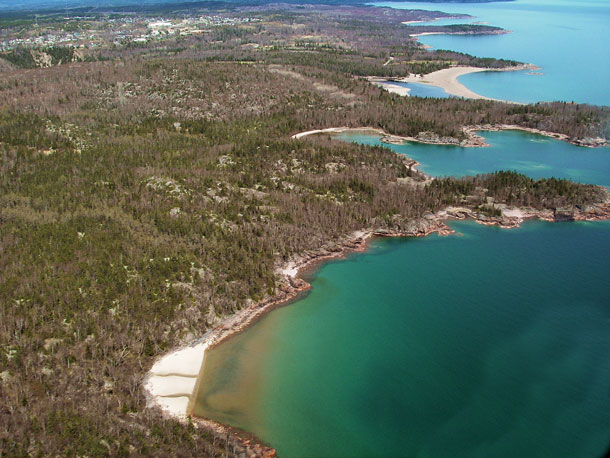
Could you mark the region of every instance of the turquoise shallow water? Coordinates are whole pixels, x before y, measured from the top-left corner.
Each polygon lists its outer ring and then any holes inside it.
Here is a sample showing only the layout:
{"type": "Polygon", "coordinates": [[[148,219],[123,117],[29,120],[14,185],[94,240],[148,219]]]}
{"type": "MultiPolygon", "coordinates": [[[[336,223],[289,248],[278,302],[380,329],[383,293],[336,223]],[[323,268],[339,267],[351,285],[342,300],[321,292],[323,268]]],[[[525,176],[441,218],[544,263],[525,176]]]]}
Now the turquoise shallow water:
{"type": "MultiPolygon", "coordinates": [[[[291,305],[277,309],[240,334],[208,352],[194,413],[248,430],[277,448],[281,457],[357,456],[456,458],[601,457],[610,442],[610,222],[557,224],[530,222],[518,230],[504,230],[463,222],[452,222],[459,235],[418,239],[375,240],[368,252],[325,264],[311,277],[312,291],[291,305]]],[[[524,101],[559,99],[608,103],[606,58],[589,64],[599,79],[591,79],[571,53],[580,46],[585,59],[605,55],[599,45],[607,29],[606,2],[581,2],[584,19],[573,3],[518,0],[507,4],[432,6],[437,9],[490,15],[491,23],[515,30],[515,34],[496,37],[425,37],[429,39],[448,39],[446,48],[529,61],[545,66],[543,76],[520,73],[469,74],[468,87],[490,97],[524,101]],[[552,42],[572,63],[547,64],[544,56],[552,42]],[[601,40],[564,43],[559,38],[578,39],[584,26],[601,40]],[[454,47],[454,39],[462,39],[473,51],[454,47]],[[528,58],[524,46],[534,49],[540,59],[528,58]],[[522,23],[536,29],[520,36],[522,23]],[[574,77],[578,73],[586,79],[576,88],[574,77]],[[567,33],[551,32],[561,22],[567,33]],[[512,48],[516,55],[503,53],[512,48]]],[[[516,131],[483,133],[491,148],[466,148],[416,144],[389,147],[419,161],[423,170],[433,175],[463,175],[513,168],[535,178],[554,176],[610,186],[610,150],[582,148],[539,136],[516,131]]],[[[377,137],[342,133],[343,140],[377,144],[377,137]]]]}
{"type": "MultiPolygon", "coordinates": [[[[502,27],[513,32],[505,35],[481,36],[433,35],[420,37],[420,41],[437,49],[449,49],[484,57],[506,58],[537,65],[543,75],[533,75],[526,72],[487,72],[465,75],[458,80],[477,93],[494,98],[522,102],[563,100],[602,105],[610,105],[610,69],[607,46],[610,41],[610,2],[606,0],[517,0],[512,2],[477,4],[390,2],[375,2],[375,6],[390,6],[396,8],[410,8],[469,14],[475,16],[474,21],[502,27]]],[[[458,20],[443,20],[442,24],[466,22],[458,20]]]]}
{"type": "Polygon", "coordinates": [[[384,145],[399,153],[404,154],[420,162],[420,170],[434,176],[461,176],[492,172],[498,170],[515,170],[534,178],[546,178],[550,177],[567,178],[582,182],[610,186],[610,148],[588,148],[575,146],[566,142],[521,131],[480,132],[490,146],[483,148],[464,148],[456,146],[445,146],[410,143],[403,145],[390,145],[379,142],[379,136],[349,132],[334,135],[337,139],[372,145],[384,145]]]}
{"type": "Polygon", "coordinates": [[[433,86],[417,83],[406,83],[396,82],[392,84],[399,86],[406,87],[410,89],[409,95],[412,96],[423,97],[446,98],[452,97],[452,95],[448,94],[445,90],[439,87],[433,86]]]}
{"type": "Polygon", "coordinates": [[[296,303],[268,314],[252,327],[208,353],[196,413],[249,430],[277,448],[280,456],[310,456],[513,457],[599,457],[610,440],[610,265],[610,223],[527,223],[521,230],[504,230],[458,221],[451,226],[463,235],[403,240],[376,240],[369,252],[326,264],[316,272],[310,293],[296,303]]]}
{"type": "MultiPolygon", "coordinates": [[[[610,223],[526,223],[519,230],[504,230],[463,222],[452,222],[458,235],[417,239],[376,240],[369,251],[323,265],[311,278],[312,290],[298,301],[269,313],[249,329],[208,352],[194,413],[250,431],[277,448],[281,457],[361,456],[458,457],[600,457],[610,440],[610,223]]],[[[395,147],[425,164],[429,173],[457,175],[495,170],[508,164],[536,176],[559,175],[600,184],[610,184],[608,149],[588,149],[516,131],[484,133],[491,148],[468,149],[416,144],[395,147]]],[[[343,140],[377,143],[376,137],[342,134],[343,140]]]]}

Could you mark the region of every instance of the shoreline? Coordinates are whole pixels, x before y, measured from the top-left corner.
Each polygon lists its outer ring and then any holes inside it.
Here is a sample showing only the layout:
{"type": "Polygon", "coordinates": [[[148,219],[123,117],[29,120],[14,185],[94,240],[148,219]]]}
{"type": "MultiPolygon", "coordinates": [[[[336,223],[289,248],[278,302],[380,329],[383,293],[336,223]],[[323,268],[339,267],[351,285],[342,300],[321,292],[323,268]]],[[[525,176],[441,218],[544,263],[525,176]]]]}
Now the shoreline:
{"type": "Polygon", "coordinates": [[[371,81],[371,83],[385,90],[390,93],[396,94],[402,96],[410,97],[411,89],[407,87],[399,86],[395,84],[390,80],[385,80],[383,81],[371,81]]]}
{"type": "Polygon", "coordinates": [[[503,29],[501,30],[484,32],[480,31],[479,32],[471,31],[457,31],[453,32],[447,31],[425,32],[416,33],[414,34],[410,34],[411,37],[416,37],[434,35],[465,35],[476,36],[497,35],[501,35],[505,34],[512,33],[512,31],[503,29]]]}
{"type": "Polygon", "coordinates": [[[476,132],[512,130],[516,130],[541,135],[570,143],[578,146],[595,148],[596,147],[603,147],[608,145],[608,140],[601,138],[574,138],[564,134],[515,125],[507,124],[485,124],[481,125],[476,125],[464,126],[461,130],[466,134],[467,138],[461,141],[453,137],[442,137],[437,134],[430,132],[420,132],[416,137],[408,136],[402,136],[390,134],[379,128],[367,127],[339,127],[311,130],[295,134],[290,137],[293,139],[301,139],[307,136],[328,133],[359,132],[375,133],[380,135],[380,141],[383,143],[395,144],[400,145],[406,142],[414,142],[427,144],[457,146],[466,147],[487,147],[491,146],[476,132]]]}
{"type": "MultiPolygon", "coordinates": [[[[459,97],[472,99],[489,100],[514,104],[520,104],[522,103],[487,97],[474,92],[458,81],[459,77],[466,74],[482,72],[514,71],[531,70],[537,70],[540,68],[530,64],[521,65],[497,69],[468,66],[456,66],[439,70],[423,75],[410,75],[406,77],[391,79],[376,77],[366,77],[373,84],[379,85],[390,92],[399,93],[388,89],[391,84],[382,85],[392,81],[406,83],[418,83],[442,88],[449,94],[459,97]]],[[[398,94],[400,95],[409,95],[408,94],[398,94]]]]}
{"type": "MultiPolygon", "coordinates": [[[[353,253],[366,251],[372,240],[377,237],[425,237],[434,233],[444,236],[456,233],[446,224],[453,220],[472,220],[476,223],[506,229],[519,228],[524,221],[535,219],[550,222],[565,221],[560,211],[557,215],[550,209],[539,210],[526,207],[509,207],[504,204],[495,204],[501,211],[501,216],[489,217],[469,207],[446,207],[434,213],[428,213],[418,219],[407,221],[400,228],[367,228],[351,232],[334,241],[328,241],[322,247],[292,256],[288,261],[276,264],[275,272],[279,279],[275,292],[257,302],[251,301],[247,306],[222,320],[220,324],[194,341],[176,348],[158,358],[144,378],[143,386],[147,399],[147,407],[159,407],[165,415],[186,424],[191,422],[248,456],[275,457],[276,451],[251,433],[205,418],[194,416],[192,413],[204,370],[206,351],[245,330],[263,316],[278,307],[290,304],[312,286],[302,277],[311,272],[318,264],[335,259],[339,259],[353,253]]],[[[607,190],[607,201],[582,209],[575,209],[569,219],[576,221],[601,221],[610,219],[610,194],[607,190]]],[[[411,141],[427,142],[421,139],[393,136],[377,128],[356,128],[340,127],[314,130],[292,135],[296,139],[320,133],[338,133],[348,131],[372,132],[384,136],[386,142],[411,141]]],[[[466,126],[464,130],[477,141],[467,146],[490,146],[474,133],[478,130],[522,130],[569,141],[566,135],[507,125],[491,126],[466,126]]],[[[419,163],[404,156],[409,166],[416,167],[419,163]]]]}
{"type": "MultiPolygon", "coordinates": [[[[301,277],[323,262],[342,258],[352,253],[365,252],[375,237],[425,237],[434,233],[443,236],[456,233],[446,224],[452,220],[472,220],[478,224],[508,229],[519,228],[524,221],[536,219],[549,222],[565,221],[549,209],[538,210],[526,207],[509,207],[504,204],[496,204],[502,211],[501,216],[489,217],[467,207],[447,207],[434,213],[429,213],[418,219],[406,222],[406,227],[397,230],[388,228],[366,229],[355,231],[335,241],[330,241],[320,248],[297,255],[276,267],[275,272],[281,278],[274,294],[250,305],[223,319],[222,323],[197,340],[159,357],[145,377],[143,386],[148,400],[148,407],[158,407],[168,416],[185,423],[191,422],[228,442],[248,456],[275,457],[276,451],[251,433],[205,418],[192,415],[192,411],[204,369],[206,351],[245,330],[263,316],[278,307],[290,304],[303,292],[310,289],[311,285],[301,277]],[[176,383],[175,377],[189,378],[189,384],[176,383]]],[[[575,209],[572,221],[601,221],[610,219],[610,192],[606,201],[584,209],[575,209]]]]}

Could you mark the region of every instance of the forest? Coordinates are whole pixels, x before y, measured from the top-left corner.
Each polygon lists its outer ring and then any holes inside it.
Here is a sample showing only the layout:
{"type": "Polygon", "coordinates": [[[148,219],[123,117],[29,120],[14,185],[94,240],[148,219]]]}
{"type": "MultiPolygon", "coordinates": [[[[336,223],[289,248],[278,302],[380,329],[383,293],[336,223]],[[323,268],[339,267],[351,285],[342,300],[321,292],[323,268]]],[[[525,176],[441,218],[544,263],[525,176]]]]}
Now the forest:
{"type": "Polygon", "coordinates": [[[177,345],[191,341],[241,307],[274,294],[278,280],[276,268],[294,254],[314,250],[359,228],[393,228],[474,196],[473,206],[493,197],[496,202],[540,208],[592,205],[606,200],[606,191],[599,187],[553,179],[535,181],[510,171],[474,177],[428,180],[389,149],[341,143],[323,136],[293,141],[296,132],[334,126],[377,127],[396,135],[416,135],[424,131],[463,140],[466,125],[506,123],[563,133],[575,138],[608,137],[608,108],[558,102],[523,105],[456,99],[425,99],[388,94],[359,76],[382,73],[389,52],[405,52],[405,59],[397,64],[396,73],[424,68],[428,61],[412,64],[412,59],[428,56],[430,68],[447,65],[448,53],[438,62],[415,44],[398,45],[399,29],[376,30],[374,17],[368,25],[336,18],[318,21],[321,11],[294,16],[236,29],[219,28],[202,37],[99,51],[104,58],[40,68],[0,67],[0,425],[0,449],[5,456],[123,456],[130,455],[223,456],[233,453],[225,438],[164,417],[158,410],[150,409],[140,383],[156,358],[177,345]],[[319,39],[302,41],[319,21],[319,39]],[[357,63],[365,53],[371,53],[364,68],[357,63]],[[346,31],[340,47],[338,30],[346,31]],[[372,38],[360,35],[370,29],[372,38]]]}

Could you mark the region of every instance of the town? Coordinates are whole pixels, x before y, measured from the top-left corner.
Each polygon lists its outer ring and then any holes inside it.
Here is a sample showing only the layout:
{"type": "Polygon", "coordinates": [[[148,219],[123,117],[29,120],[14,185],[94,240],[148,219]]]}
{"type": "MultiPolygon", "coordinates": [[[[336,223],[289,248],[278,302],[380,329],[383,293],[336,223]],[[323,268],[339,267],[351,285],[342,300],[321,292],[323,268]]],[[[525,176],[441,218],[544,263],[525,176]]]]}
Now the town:
{"type": "Polygon", "coordinates": [[[234,26],[240,24],[259,22],[260,18],[250,17],[235,17],[216,14],[212,15],[199,15],[175,18],[124,15],[115,17],[109,16],[51,17],[36,17],[31,24],[0,27],[0,51],[8,51],[18,48],[39,48],[59,46],[90,49],[111,46],[122,46],[146,43],[171,38],[201,34],[209,32],[211,28],[221,26],[234,26]]]}

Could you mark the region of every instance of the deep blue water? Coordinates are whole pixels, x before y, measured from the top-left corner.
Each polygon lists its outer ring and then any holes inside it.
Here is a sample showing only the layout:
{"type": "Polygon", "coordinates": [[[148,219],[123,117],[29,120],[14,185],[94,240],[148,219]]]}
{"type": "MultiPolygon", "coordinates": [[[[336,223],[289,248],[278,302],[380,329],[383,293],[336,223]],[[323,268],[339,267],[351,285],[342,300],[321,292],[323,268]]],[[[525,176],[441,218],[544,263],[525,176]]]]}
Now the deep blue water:
{"type": "MultiPolygon", "coordinates": [[[[519,229],[507,230],[463,222],[450,222],[457,235],[374,241],[369,251],[321,266],[310,279],[313,289],[293,304],[278,309],[206,354],[203,375],[193,413],[251,431],[287,457],[554,458],[601,458],[610,441],[610,221],[595,223],[559,223],[527,222],[519,229]]],[[[513,167],[532,176],[563,176],[584,182],[610,185],[609,149],[588,149],[518,131],[485,132],[490,148],[464,148],[414,144],[390,147],[420,160],[429,174],[460,175],[513,167]]],[[[344,140],[375,144],[378,138],[351,133],[338,136],[344,140]]]]}

